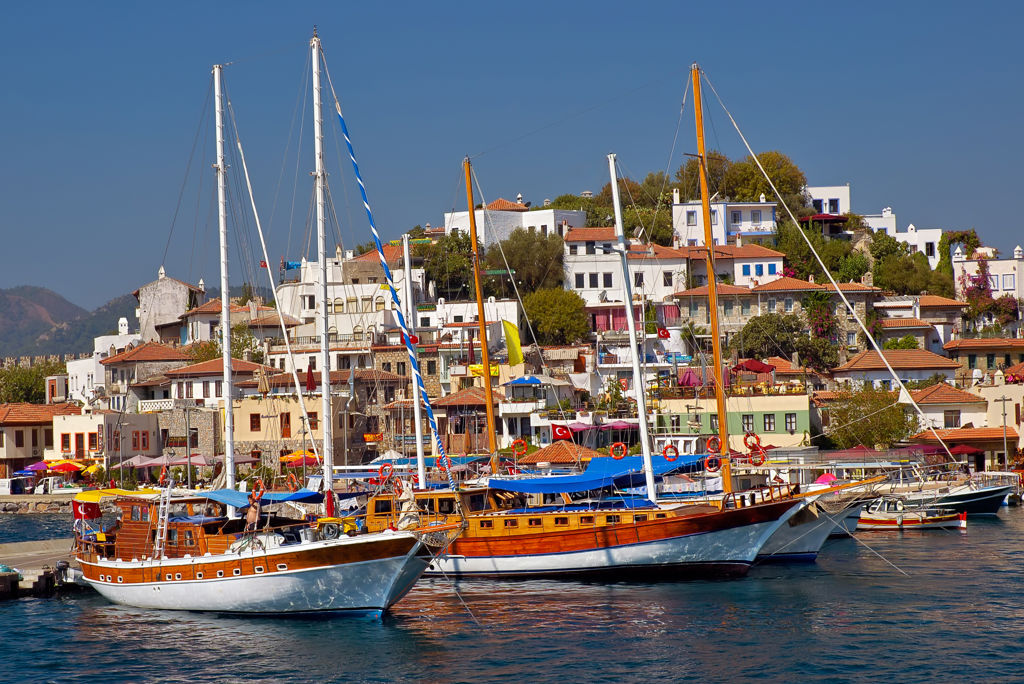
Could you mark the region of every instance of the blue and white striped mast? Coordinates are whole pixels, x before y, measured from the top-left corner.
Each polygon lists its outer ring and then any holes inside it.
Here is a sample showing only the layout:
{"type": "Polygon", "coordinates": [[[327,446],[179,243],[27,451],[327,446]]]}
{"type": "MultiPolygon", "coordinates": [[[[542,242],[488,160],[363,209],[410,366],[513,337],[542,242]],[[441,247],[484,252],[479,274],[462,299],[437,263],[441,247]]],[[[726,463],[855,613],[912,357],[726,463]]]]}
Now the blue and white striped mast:
{"type": "Polygon", "coordinates": [[[360,192],[361,198],[368,220],[378,255],[402,333],[416,387],[414,391],[418,391],[422,405],[426,412],[437,450],[439,465],[443,463],[449,486],[454,490],[455,484],[451,469],[452,462],[443,445],[436,420],[421,373],[414,345],[407,321],[402,311],[402,304],[394,283],[394,279],[383,250],[383,245],[376,227],[364,184],[355,155],[354,150],[337,95],[332,89],[336,111],[360,192]]]}

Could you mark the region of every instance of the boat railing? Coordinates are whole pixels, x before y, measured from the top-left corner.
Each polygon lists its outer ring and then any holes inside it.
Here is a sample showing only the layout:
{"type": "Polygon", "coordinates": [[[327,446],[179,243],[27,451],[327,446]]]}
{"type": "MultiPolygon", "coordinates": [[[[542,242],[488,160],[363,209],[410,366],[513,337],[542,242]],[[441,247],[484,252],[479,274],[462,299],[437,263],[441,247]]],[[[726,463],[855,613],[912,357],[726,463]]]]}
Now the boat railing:
{"type": "Polygon", "coordinates": [[[733,508],[742,508],[761,503],[769,503],[790,498],[800,493],[800,483],[772,483],[761,487],[735,492],[727,493],[722,499],[722,509],[733,508]]]}

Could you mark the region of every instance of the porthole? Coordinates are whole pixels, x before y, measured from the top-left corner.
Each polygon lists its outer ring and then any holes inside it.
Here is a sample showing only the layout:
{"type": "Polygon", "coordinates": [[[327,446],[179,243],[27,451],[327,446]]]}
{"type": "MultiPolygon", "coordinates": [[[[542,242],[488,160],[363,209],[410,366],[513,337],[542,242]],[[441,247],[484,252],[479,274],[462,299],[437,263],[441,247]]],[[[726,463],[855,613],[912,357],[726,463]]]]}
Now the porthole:
{"type": "Polygon", "coordinates": [[[171,581],[172,579],[172,574],[168,573],[167,575],[166,573],[166,581],[171,581]]]}
{"type": "Polygon", "coordinates": [[[287,570],[287,565],[282,563],[281,564],[277,564],[277,570],[279,571],[283,571],[287,570]]]}
{"type": "Polygon", "coordinates": [[[123,583],[123,578],[122,576],[118,576],[117,578],[117,582],[119,583],[123,583]]]}
{"type": "Polygon", "coordinates": [[[224,575],[224,571],[222,570],[218,570],[217,573],[217,577],[223,577],[224,575]]]}
{"type": "Polygon", "coordinates": [[[179,573],[175,573],[175,577],[174,575],[175,580],[180,580],[181,578],[181,574],[179,573]]]}
{"type": "Polygon", "coordinates": [[[196,574],[196,578],[199,579],[203,579],[204,575],[204,573],[202,572],[197,572],[196,574]]]}
{"type": "Polygon", "coordinates": [[[233,571],[233,575],[238,576],[241,574],[241,570],[238,568],[234,568],[233,571]]]}
{"type": "Polygon", "coordinates": [[[254,571],[258,574],[263,573],[264,571],[264,567],[262,566],[255,566],[254,571]]]}

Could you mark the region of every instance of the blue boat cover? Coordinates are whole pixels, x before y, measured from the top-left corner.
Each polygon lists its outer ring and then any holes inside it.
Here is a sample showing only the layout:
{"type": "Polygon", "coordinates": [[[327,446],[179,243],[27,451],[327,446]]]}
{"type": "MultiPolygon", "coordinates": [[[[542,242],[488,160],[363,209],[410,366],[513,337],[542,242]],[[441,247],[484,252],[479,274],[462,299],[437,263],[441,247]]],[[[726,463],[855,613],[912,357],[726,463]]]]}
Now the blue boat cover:
{"type": "MultiPolygon", "coordinates": [[[[520,493],[544,493],[551,494],[590,491],[614,485],[621,488],[641,486],[645,483],[641,456],[628,456],[620,460],[607,457],[592,458],[584,472],[573,475],[561,475],[520,479],[490,479],[489,484],[491,488],[520,493]]],[[[693,469],[703,459],[702,455],[681,455],[676,461],[669,461],[659,454],[651,457],[653,470],[656,477],[681,469],[693,469]]]]}
{"type": "MultiPolygon", "coordinates": [[[[265,492],[260,500],[265,504],[272,503],[278,503],[290,501],[312,503],[317,503],[323,501],[323,494],[305,488],[301,488],[296,491],[273,492],[269,491],[265,492]]],[[[223,504],[241,508],[247,507],[249,503],[248,498],[250,493],[226,489],[221,489],[204,493],[206,498],[223,504]]]]}
{"type": "MultiPolygon", "coordinates": [[[[402,466],[407,467],[414,467],[418,464],[416,457],[387,458],[383,456],[379,456],[370,462],[373,465],[378,465],[386,462],[391,464],[396,467],[402,466]]],[[[453,465],[465,465],[479,460],[485,462],[488,460],[486,456],[462,456],[448,455],[453,465]]],[[[427,468],[434,467],[436,457],[427,455],[425,458],[427,468]]],[[[336,473],[335,478],[339,478],[336,473]]],[[[372,475],[376,477],[377,473],[372,475]]]]}

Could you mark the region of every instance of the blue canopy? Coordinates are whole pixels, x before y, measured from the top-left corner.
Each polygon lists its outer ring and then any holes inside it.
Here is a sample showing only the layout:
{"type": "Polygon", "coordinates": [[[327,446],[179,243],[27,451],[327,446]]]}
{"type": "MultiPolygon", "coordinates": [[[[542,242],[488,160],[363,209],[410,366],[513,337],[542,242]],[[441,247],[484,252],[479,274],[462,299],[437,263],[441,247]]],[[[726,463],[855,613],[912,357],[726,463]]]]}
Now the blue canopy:
{"type": "MultiPolygon", "coordinates": [[[[516,479],[490,479],[489,484],[490,488],[522,493],[546,493],[550,494],[579,492],[599,489],[614,485],[621,488],[641,486],[645,483],[641,456],[629,456],[619,460],[608,457],[596,457],[590,461],[586,470],[580,474],[516,479]]],[[[655,476],[660,476],[679,469],[693,469],[703,457],[698,455],[680,456],[678,460],[670,462],[660,455],[653,455],[652,465],[655,476]]]]}
{"type": "MultiPolygon", "coordinates": [[[[374,465],[381,464],[385,462],[390,463],[396,467],[402,466],[409,467],[414,467],[418,464],[416,457],[387,458],[380,455],[370,463],[374,465]]],[[[463,465],[480,460],[486,460],[487,456],[457,456],[448,454],[453,465],[463,465]]],[[[435,456],[427,455],[425,458],[427,468],[435,466],[435,456]]],[[[374,472],[372,476],[376,477],[378,473],[374,472]]],[[[335,479],[339,478],[339,474],[335,474],[335,479]]],[[[350,477],[347,473],[344,477],[350,477]]]]}
{"type": "MultiPolygon", "coordinates": [[[[301,488],[296,491],[271,492],[271,491],[264,492],[261,501],[265,504],[287,502],[287,501],[317,503],[323,501],[323,494],[305,488],[301,488]]],[[[226,489],[221,489],[204,493],[207,498],[220,503],[238,508],[243,508],[248,506],[249,493],[226,489]]]]}
{"type": "Polygon", "coordinates": [[[519,377],[503,384],[506,386],[523,385],[538,385],[542,384],[540,379],[534,376],[526,375],[528,376],[519,377]]]}

